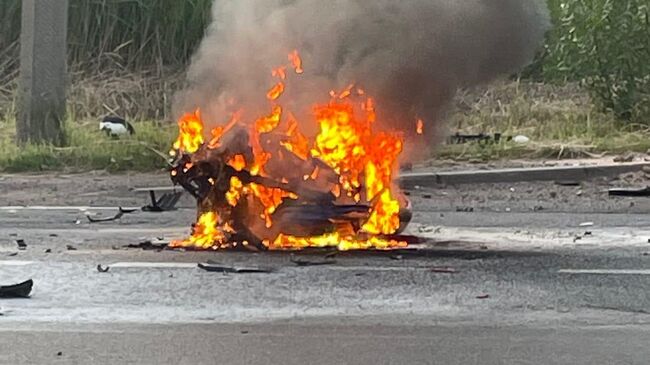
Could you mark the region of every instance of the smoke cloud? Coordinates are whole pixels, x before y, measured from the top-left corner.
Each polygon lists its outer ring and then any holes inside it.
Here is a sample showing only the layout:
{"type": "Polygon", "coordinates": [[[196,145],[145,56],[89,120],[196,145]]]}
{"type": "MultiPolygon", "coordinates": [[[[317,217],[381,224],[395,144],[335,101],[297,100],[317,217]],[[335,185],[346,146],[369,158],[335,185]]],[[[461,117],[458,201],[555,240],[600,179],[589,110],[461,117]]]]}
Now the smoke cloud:
{"type": "Polygon", "coordinates": [[[226,122],[234,102],[253,117],[269,110],[265,95],[272,83],[270,69],[286,62],[289,51],[298,49],[304,60],[305,73],[299,78],[291,77],[281,103],[306,118],[314,102],[327,102],[329,89],[341,90],[354,81],[377,100],[378,116],[386,127],[399,129],[409,133],[414,132],[416,116],[426,121],[428,131],[434,131],[436,122],[458,88],[484,83],[498,76],[514,72],[529,62],[540,45],[549,23],[546,8],[543,0],[216,0],[213,9],[213,22],[189,69],[187,88],[176,96],[174,109],[177,115],[201,107],[206,120],[216,124],[226,122]]]}

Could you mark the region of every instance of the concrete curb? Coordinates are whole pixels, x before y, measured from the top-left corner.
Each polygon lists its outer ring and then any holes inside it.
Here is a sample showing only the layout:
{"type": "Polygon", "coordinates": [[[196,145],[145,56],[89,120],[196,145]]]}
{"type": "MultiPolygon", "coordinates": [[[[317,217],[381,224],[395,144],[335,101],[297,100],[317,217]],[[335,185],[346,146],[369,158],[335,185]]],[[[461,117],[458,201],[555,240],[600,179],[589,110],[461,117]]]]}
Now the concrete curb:
{"type": "Polygon", "coordinates": [[[434,187],[442,185],[452,185],[486,183],[507,183],[541,181],[584,181],[600,177],[612,177],[620,174],[640,171],[645,167],[650,167],[650,161],[640,163],[623,163],[607,165],[548,167],[487,170],[448,172],[407,173],[400,176],[399,183],[403,188],[426,187],[434,187]]]}

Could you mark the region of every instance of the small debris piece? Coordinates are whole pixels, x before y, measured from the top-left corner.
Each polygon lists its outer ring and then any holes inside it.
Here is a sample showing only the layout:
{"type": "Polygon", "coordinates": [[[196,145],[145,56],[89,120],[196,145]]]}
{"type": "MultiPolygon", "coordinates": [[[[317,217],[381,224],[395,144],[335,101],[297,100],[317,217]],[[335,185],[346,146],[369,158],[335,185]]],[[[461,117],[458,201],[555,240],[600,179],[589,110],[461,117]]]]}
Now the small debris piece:
{"type": "Polygon", "coordinates": [[[619,163],[626,163],[634,161],[635,157],[636,156],[632,153],[628,153],[630,154],[622,155],[615,157],[613,161],[619,163]]]}
{"type": "Polygon", "coordinates": [[[439,273],[454,274],[458,272],[456,269],[449,267],[434,267],[429,270],[434,273],[439,273]]]}
{"type": "Polygon", "coordinates": [[[472,207],[457,207],[456,210],[458,212],[474,212],[474,208],[472,207]]]}
{"type": "Polygon", "coordinates": [[[594,223],[592,222],[584,222],[579,225],[581,227],[590,227],[594,226],[594,223]]]}
{"type": "Polygon", "coordinates": [[[137,210],[133,209],[128,210],[121,208],[123,207],[119,207],[119,211],[116,215],[112,217],[96,219],[91,217],[92,216],[86,216],[90,223],[95,223],[108,222],[115,221],[120,219],[126,214],[134,213],[137,210]]]}
{"type": "Polygon", "coordinates": [[[9,236],[12,237],[16,237],[19,235],[15,233],[10,233],[9,236]]]}
{"type": "Polygon", "coordinates": [[[150,192],[151,204],[142,207],[142,210],[146,212],[158,212],[172,211],[176,209],[176,205],[184,193],[182,191],[167,193],[163,194],[159,199],[156,200],[155,191],[151,190],[150,192]]]}
{"type": "Polygon", "coordinates": [[[52,252],[52,250],[48,248],[49,249],[44,250],[44,253],[48,253],[48,254],[52,252]]]}
{"type": "Polygon", "coordinates": [[[59,351],[57,354],[58,357],[61,357],[63,354],[63,352],[59,351]]]}
{"type": "Polygon", "coordinates": [[[632,197],[650,197],[650,187],[645,187],[643,188],[613,188],[609,190],[609,196],[632,197]]]}
{"type": "Polygon", "coordinates": [[[57,234],[50,234],[49,237],[59,237],[59,235],[57,234]]]}
{"type": "Polygon", "coordinates": [[[240,274],[259,273],[272,273],[274,270],[269,269],[254,267],[243,267],[225,266],[217,263],[209,262],[207,263],[199,263],[198,266],[201,269],[209,272],[232,273],[240,274]]]}
{"type": "Polygon", "coordinates": [[[0,298],[29,298],[31,292],[33,287],[33,280],[29,280],[19,284],[6,286],[0,286],[0,298]]]}
{"type": "Polygon", "coordinates": [[[338,261],[330,259],[320,260],[307,260],[299,258],[296,258],[292,256],[290,260],[291,262],[300,267],[317,266],[323,266],[336,264],[337,262],[338,261]]]}
{"type": "Polygon", "coordinates": [[[110,268],[109,266],[105,267],[105,268],[100,264],[98,264],[97,267],[97,271],[101,273],[105,273],[109,272],[110,268]]]}
{"type": "Polygon", "coordinates": [[[578,236],[574,237],[573,241],[574,243],[580,240],[582,240],[583,237],[581,236],[578,236]]]}
{"type": "Polygon", "coordinates": [[[18,255],[18,253],[16,252],[11,253],[7,254],[8,257],[14,257],[18,255]]]}
{"type": "Polygon", "coordinates": [[[583,191],[581,190],[580,190],[576,192],[576,196],[581,196],[583,195],[583,191]]]}
{"type": "Polygon", "coordinates": [[[17,239],[16,242],[17,245],[19,250],[26,250],[27,246],[27,245],[23,239],[17,239]]]}
{"type": "Polygon", "coordinates": [[[424,199],[431,199],[433,198],[432,194],[423,194],[422,197],[424,199]]]}
{"type": "Polygon", "coordinates": [[[151,241],[150,240],[146,240],[141,242],[137,244],[131,244],[124,246],[126,248],[141,249],[146,251],[155,250],[157,251],[166,249],[168,247],[168,243],[165,243],[155,244],[151,241]]]}
{"type": "Polygon", "coordinates": [[[403,260],[403,255],[391,255],[390,258],[392,260],[399,261],[403,260]]]}
{"type": "Polygon", "coordinates": [[[241,331],[241,334],[247,334],[250,332],[248,331],[241,331]]]}
{"type": "Polygon", "coordinates": [[[518,144],[526,144],[530,142],[530,138],[526,136],[522,135],[518,135],[514,137],[513,136],[512,141],[518,144]]]}
{"type": "Polygon", "coordinates": [[[486,294],[478,296],[477,295],[476,299],[485,300],[485,299],[489,299],[490,297],[490,295],[486,294]]]}
{"type": "Polygon", "coordinates": [[[594,234],[590,231],[586,231],[583,236],[591,236],[594,234]]]}
{"type": "Polygon", "coordinates": [[[77,251],[77,248],[71,245],[67,245],[66,248],[69,251],[77,251]]]}

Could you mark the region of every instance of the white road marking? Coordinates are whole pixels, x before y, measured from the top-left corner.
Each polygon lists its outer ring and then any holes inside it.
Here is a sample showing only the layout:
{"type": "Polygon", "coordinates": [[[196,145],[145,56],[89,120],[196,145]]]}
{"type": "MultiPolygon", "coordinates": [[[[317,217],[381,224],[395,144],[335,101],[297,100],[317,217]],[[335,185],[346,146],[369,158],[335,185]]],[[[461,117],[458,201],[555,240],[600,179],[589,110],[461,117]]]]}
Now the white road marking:
{"type": "Polygon", "coordinates": [[[112,268],[171,268],[192,269],[197,268],[198,263],[191,263],[169,262],[120,262],[109,265],[112,268]]]}
{"type": "MultiPolygon", "coordinates": [[[[24,210],[28,211],[32,210],[39,211],[49,211],[70,210],[81,211],[79,212],[102,210],[118,210],[120,207],[101,207],[79,206],[0,206],[0,211],[15,211],[24,210]]],[[[127,210],[136,209],[140,209],[140,207],[121,207],[127,210]]]]}
{"type": "Polygon", "coordinates": [[[9,261],[0,261],[0,266],[26,266],[31,265],[35,262],[31,261],[23,261],[15,260],[11,260],[9,261]]]}
{"type": "Polygon", "coordinates": [[[564,274],[576,274],[599,275],[650,275],[650,270],[642,269],[586,269],[582,270],[570,269],[559,270],[559,273],[564,274]]]}

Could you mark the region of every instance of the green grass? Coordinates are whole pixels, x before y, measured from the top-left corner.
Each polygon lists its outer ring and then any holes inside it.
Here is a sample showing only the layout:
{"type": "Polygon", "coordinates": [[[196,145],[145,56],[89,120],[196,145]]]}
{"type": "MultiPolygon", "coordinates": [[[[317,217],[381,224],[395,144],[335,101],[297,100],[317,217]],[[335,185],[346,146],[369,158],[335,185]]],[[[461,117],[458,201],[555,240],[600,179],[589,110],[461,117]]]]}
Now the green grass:
{"type": "Polygon", "coordinates": [[[44,145],[29,145],[19,148],[15,143],[15,124],[12,119],[0,124],[0,170],[6,172],[35,172],[54,171],[77,172],[93,170],[104,170],[113,172],[128,171],[152,171],[159,170],[165,167],[165,159],[153,150],[156,150],[164,154],[169,150],[176,131],[175,126],[168,123],[162,125],[154,122],[141,122],[133,123],[137,133],[131,137],[123,137],[117,140],[108,137],[99,131],[97,122],[77,123],[68,122],[69,127],[66,131],[70,143],[69,147],[60,148],[44,145]]]}

